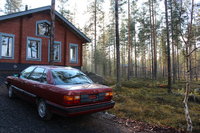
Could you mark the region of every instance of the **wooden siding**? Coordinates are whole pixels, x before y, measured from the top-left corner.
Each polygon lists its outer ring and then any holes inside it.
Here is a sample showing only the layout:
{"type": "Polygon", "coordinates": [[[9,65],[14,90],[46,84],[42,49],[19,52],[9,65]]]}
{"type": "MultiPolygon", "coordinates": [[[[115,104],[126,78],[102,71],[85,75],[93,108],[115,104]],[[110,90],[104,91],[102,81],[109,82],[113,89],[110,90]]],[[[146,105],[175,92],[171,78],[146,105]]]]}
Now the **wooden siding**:
{"type": "MultiPolygon", "coordinates": [[[[36,36],[36,22],[42,20],[46,20],[50,21],[50,15],[48,11],[43,11],[45,12],[41,12],[27,15],[28,16],[23,16],[2,21],[0,21],[0,32],[4,33],[13,34],[15,35],[14,51],[14,59],[0,59],[0,64],[1,62],[8,63],[12,63],[33,64],[49,64],[48,59],[49,42],[49,38],[47,37],[36,36]],[[32,37],[42,39],[42,46],[41,61],[34,61],[26,60],[26,53],[27,37],[32,37]]],[[[82,40],[76,35],[66,27],[65,27],[61,21],[56,20],[55,25],[55,41],[60,41],[61,43],[61,62],[58,62],[54,63],[55,65],[72,66],[82,66],[82,46],[83,40],[82,40]],[[69,62],[69,44],[71,43],[78,44],[78,62],[77,64],[73,64],[69,62]]]]}

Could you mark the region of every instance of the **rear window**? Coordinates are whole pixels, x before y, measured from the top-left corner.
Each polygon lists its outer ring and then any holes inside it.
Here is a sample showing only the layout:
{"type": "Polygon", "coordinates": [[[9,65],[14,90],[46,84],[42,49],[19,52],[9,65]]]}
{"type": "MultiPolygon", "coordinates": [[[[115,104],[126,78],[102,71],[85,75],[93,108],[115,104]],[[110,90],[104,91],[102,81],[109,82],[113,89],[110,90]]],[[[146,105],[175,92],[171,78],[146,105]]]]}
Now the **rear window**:
{"type": "Polygon", "coordinates": [[[55,84],[58,85],[66,85],[81,84],[89,84],[93,83],[91,79],[88,78],[85,74],[78,70],[72,69],[55,69],[53,70],[52,71],[52,75],[54,79],[55,84]]]}

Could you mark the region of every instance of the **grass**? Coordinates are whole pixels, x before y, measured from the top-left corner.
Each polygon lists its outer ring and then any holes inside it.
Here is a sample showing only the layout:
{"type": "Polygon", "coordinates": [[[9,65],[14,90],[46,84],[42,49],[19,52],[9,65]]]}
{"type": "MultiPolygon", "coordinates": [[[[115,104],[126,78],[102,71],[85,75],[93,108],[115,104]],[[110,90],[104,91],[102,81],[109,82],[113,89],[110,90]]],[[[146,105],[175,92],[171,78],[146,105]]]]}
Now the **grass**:
{"type": "MultiPolygon", "coordinates": [[[[173,94],[169,94],[167,93],[167,89],[162,86],[166,86],[160,82],[154,82],[147,80],[140,80],[138,81],[134,79],[130,81],[126,81],[122,82],[123,87],[119,90],[118,91],[114,90],[114,100],[116,101],[116,105],[115,106],[110,112],[118,116],[119,117],[128,118],[149,123],[151,124],[162,125],[173,127],[179,129],[185,130],[186,128],[186,124],[184,111],[183,106],[183,96],[178,96],[173,94]]],[[[200,132],[200,104],[195,103],[190,101],[189,106],[190,112],[193,123],[194,128],[194,132],[200,132]]],[[[178,89],[174,90],[174,91],[178,92],[178,89]]]]}

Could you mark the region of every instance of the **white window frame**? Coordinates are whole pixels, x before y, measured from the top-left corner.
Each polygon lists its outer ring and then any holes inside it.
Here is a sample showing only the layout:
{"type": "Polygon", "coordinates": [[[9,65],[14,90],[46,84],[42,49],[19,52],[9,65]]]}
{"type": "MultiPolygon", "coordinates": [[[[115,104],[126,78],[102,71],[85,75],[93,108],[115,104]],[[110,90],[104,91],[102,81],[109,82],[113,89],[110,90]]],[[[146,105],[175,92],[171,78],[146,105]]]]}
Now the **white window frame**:
{"type": "Polygon", "coordinates": [[[26,50],[26,60],[35,61],[41,61],[42,49],[42,39],[38,38],[31,37],[27,37],[26,50]],[[40,42],[39,51],[39,58],[35,59],[36,58],[29,58],[28,55],[28,41],[30,40],[35,41],[39,41],[40,42]]]}
{"type": "Polygon", "coordinates": [[[79,50],[78,52],[79,45],[77,44],[70,43],[69,48],[69,59],[70,63],[74,64],[78,64],[78,60],[79,58],[78,59],[79,53],[78,54],[79,50]],[[75,60],[71,60],[71,55],[70,57],[71,53],[71,47],[76,47],[75,52],[76,50],[76,56],[75,60]]]}
{"type": "MultiPolygon", "coordinates": [[[[59,41],[54,41],[54,45],[59,45],[59,59],[58,60],[54,60],[54,62],[61,62],[62,55],[61,46],[62,48],[62,43],[59,41]]],[[[50,43],[49,41],[48,50],[48,61],[50,61],[50,43]]]]}
{"type": "MultiPolygon", "coordinates": [[[[36,31],[35,29],[36,33],[35,32],[36,36],[45,37],[50,38],[50,36],[42,35],[38,34],[38,24],[42,23],[46,23],[50,25],[52,24],[47,20],[38,20],[40,21],[36,21],[36,31]]],[[[50,32],[50,31],[49,30],[49,32],[50,32]]]]}
{"type": "Polygon", "coordinates": [[[0,59],[14,59],[14,47],[15,39],[15,35],[14,34],[2,33],[0,31],[0,59]],[[12,41],[12,46],[11,53],[11,57],[6,56],[2,56],[2,36],[12,37],[13,38],[12,41]]]}

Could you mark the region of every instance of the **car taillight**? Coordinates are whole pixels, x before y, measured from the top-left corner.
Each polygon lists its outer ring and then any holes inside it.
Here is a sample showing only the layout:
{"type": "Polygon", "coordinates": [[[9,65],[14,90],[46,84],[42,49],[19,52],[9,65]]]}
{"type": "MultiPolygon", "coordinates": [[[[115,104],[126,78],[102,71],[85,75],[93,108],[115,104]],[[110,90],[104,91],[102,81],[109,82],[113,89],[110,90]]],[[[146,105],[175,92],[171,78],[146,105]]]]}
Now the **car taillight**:
{"type": "Polygon", "coordinates": [[[113,93],[111,92],[106,92],[105,95],[105,99],[107,100],[111,100],[113,95],[113,93]]]}
{"type": "Polygon", "coordinates": [[[75,104],[80,103],[80,96],[66,96],[68,95],[64,96],[64,103],[69,104],[75,104]]]}

